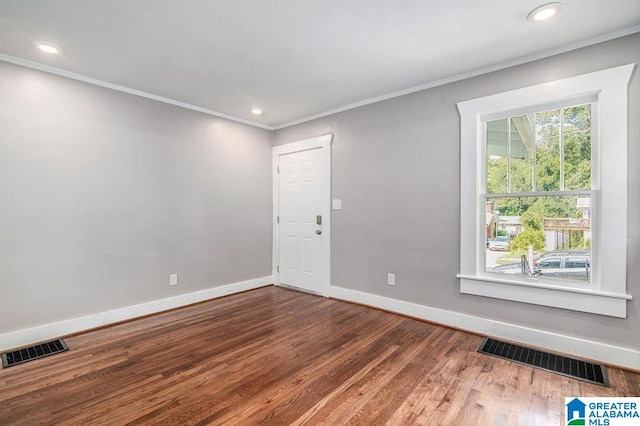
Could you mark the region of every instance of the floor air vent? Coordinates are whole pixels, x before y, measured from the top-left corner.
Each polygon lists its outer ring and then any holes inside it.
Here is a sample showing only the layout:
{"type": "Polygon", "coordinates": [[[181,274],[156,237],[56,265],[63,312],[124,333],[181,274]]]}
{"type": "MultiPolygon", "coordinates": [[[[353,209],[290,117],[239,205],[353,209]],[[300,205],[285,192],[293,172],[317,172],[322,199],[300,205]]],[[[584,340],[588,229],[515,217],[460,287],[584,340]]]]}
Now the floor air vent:
{"type": "Polygon", "coordinates": [[[9,367],[62,352],[69,350],[63,339],[59,339],[53,341],[36,345],[11,352],[4,353],[1,355],[3,368],[9,367]]]}
{"type": "Polygon", "coordinates": [[[488,338],[481,345],[478,352],[499,357],[523,364],[532,366],[584,381],[605,386],[609,386],[606,370],[603,366],[586,362],[579,360],[504,342],[488,338]]]}

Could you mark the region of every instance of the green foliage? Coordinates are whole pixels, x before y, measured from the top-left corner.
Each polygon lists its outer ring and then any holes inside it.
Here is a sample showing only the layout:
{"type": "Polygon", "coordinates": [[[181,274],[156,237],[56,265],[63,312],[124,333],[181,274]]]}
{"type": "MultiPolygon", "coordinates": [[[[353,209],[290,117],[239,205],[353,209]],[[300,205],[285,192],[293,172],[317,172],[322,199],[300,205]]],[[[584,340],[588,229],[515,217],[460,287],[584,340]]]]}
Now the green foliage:
{"type": "Polygon", "coordinates": [[[503,157],[495,159],[489,159],[487,165],[487,193],[497,193],[506,192],[507,186],[506,187],[507,177],[507,159],[503,157]]]}
{"type": "Polygon", "coordinates": [[[521,219],[522,224],[525,229],[536,230],[541,231],[542,229],[543,213],[540,208],[530,208],[522,214],[521,219]]]}
{"type": "Polygon", "coordinates": [[[536,162],[535,172],[537,185],[535,190],[549,191],[560,190],[560,140],[559,136],[560,122],[560,110],[544,111],[536,115],[538,129],[536,133],[536,146],[535,150],[536,162]]]}
{"type": "Polygon", "coordinates": [[[544,235],[542,231],[538,229],[538,230],[529,228],[522,231],[511,241],[510,246],[511,251],[527,252],[529,245],[532,245],[534,250],[539,251],[544,249],[544,235]]]}
{"type": "Polygon", "coordinates": [[[533,204],[537,198],[533,197],[515,197],[511,198],[501,198],[496,204],[495,209],[500,211],[500,215],[513,216],[520,216],[530,208],[533,204]]]}
{"type": "MultiPolygon", "coordinates": [[[[565,190],[587,190],[591,188],[591,112],[589,104],[540,112],[508,119],[504,119],[493,128],[491,143],[493,152],[487,157],[487,193],[506,193],[510,183],[510,192],[525,193],[535,191],[560,191],[563,176],[565,190]],[[511,135],[512,147],[508,149],[508,131],[511,135]],[[564,173],[561,177],[561,160],[564,173]],[[507,152],[511,152],[512,157],[508,159],[507,152]],[[532,178],[535,175],[535,186],[532,178]]],[[[494,199],[496,209],[501,215],[512,216],[521,216],[521,223],[526,231],[539,231],[542,235],[542,221],[544,217],[581,217],[582,213],[576,206],[575,197],[550,196],[546,197],[534,197],[521,196],[494,199]]]]}
{"type": "Polygon", "coordinates": [[[581,210],[576,208],[576,196],[550,196],[548,197],[521,197],[499,198],[494,199],[495,204],[494,208],[499,211],[501,215],[514,216],[521,216],[521,223],[525,229],[529,229],[542,230],[542,222],[544,217],[573,217],[578,218],[583,216],[581,210]]]}
{"type": "MultiPolygon", "coordinates": [[[[589,104],[535,113],[535,129],[533,115],[526,115],[509,119],[509,130],[512,135],[512,157],[508,158],[505,154],[508,150],[507,132],[492,138],[497,155],[489,155],[487,161],[487,193],[506,193],[510,177],[511,192],[550,191],[561,191],[561,162],[563,157],[564,179],[565,189],[570,190],[591,189],[591,113],[589,104]],[[522,153],[523,144],[527,154],[517,154],[525,158],[518,158],[513,152],[522,153]],[[516,123],[529,123],[524,128],[516,126],[516,123]],[[535,174],[536,184],[534,189],[532,178],[535,174]],[[517,138],[518,150],[514,145],[517,138]],[[535,143],[535,152],[531,145],[535,143]],[[562,148],[560,142],[562,133],[562,148]]],[[[501,214],[512,214],[511,211],[501,211],[501,214]]]]}

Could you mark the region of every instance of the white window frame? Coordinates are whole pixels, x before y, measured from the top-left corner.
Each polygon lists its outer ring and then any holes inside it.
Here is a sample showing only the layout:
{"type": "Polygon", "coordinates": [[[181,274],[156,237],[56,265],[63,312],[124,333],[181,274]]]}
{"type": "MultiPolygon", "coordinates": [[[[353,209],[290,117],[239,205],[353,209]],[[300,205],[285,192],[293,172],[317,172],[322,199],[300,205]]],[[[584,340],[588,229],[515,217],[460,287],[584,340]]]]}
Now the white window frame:
{"type": "Polygon", "coordinates": [[[459,279],[461,293],[476,295],[624,318],[627,314],[627,300],[633,299],[626,291],[627,224],[627,180],[628,86],[635,64],[622,66],[457,103],[461,118],[461,255],[459,279]],[[574,104],[579,99],[593,100],[596,107],[592,111],[592,120],[597,120],[597,134],[592,137],[592,149],[594,162],[592,177],[592,209],[598,219],[593,222],[594,274],[590,285],[582,288],[570,284],[552,283],[536,277],[504,278],[485,270],[484,256],[485,244],[485,207],[483,203],[485,164],[485,122],[504,114],[515,114],[521,111],[541,110],[550,105],[574,104]]]}

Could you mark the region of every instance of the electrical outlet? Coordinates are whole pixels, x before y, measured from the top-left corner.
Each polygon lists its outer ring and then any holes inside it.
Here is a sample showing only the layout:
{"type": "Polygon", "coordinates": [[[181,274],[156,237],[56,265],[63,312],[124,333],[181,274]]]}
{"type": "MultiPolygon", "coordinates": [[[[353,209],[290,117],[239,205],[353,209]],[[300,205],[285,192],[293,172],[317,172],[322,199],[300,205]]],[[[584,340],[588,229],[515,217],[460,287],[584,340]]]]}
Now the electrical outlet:
{"type": "Polygon", "coordinates": [[[171,286],[176,286],[178,283],[178,275],[176,274],[172,274],[170,275],[169,284],[171,286]]]}
{"type": "Polygon", "coordinates": [[[395,286],[395,274],[389,273],[388,274],[388,285],[393,286],[395,286]]]}

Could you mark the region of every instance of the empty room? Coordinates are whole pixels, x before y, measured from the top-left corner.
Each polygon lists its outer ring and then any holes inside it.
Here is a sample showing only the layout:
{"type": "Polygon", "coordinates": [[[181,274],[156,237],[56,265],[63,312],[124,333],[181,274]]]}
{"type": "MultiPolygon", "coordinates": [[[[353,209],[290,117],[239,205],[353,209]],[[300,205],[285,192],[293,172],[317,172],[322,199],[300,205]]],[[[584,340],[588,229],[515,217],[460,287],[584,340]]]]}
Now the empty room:
{"type": "Polygon", "coordinates": [[[132,424],[591,425],[640,424],[640,3],[636,0],[491,1],[339,0],[0,0],[0,424],[132,424]]]}

